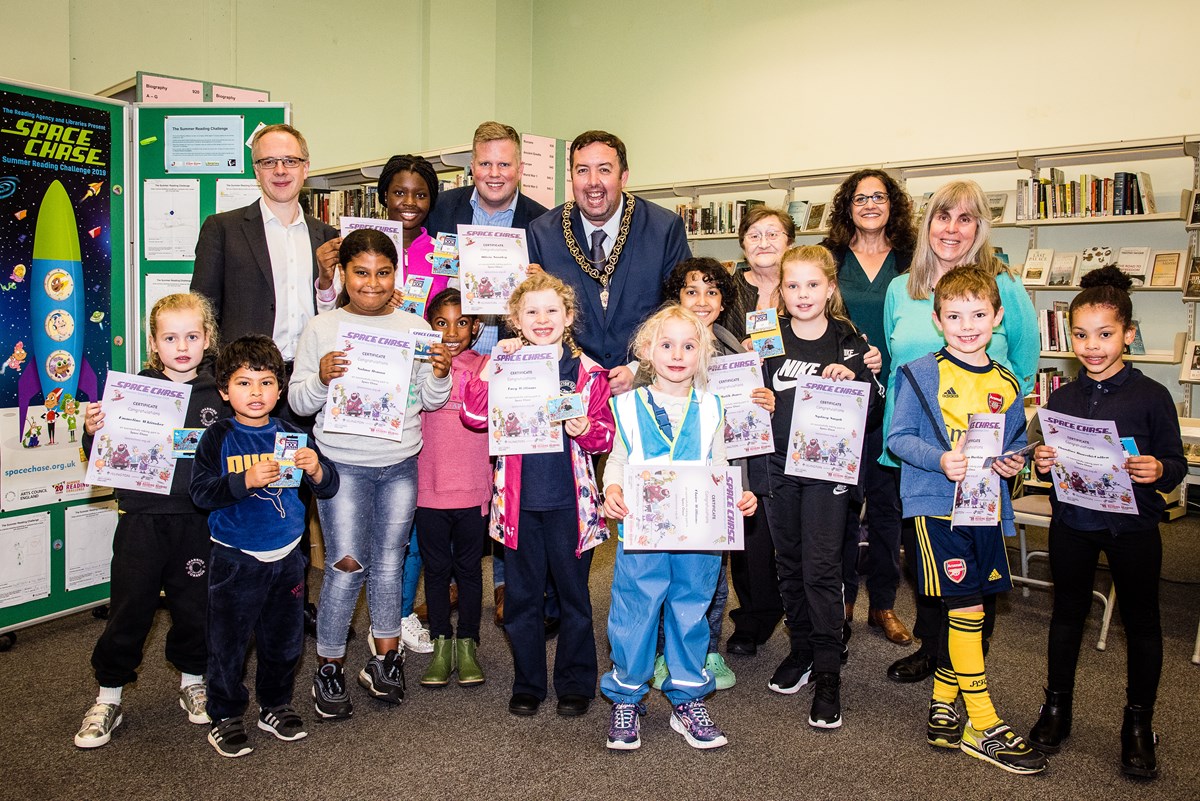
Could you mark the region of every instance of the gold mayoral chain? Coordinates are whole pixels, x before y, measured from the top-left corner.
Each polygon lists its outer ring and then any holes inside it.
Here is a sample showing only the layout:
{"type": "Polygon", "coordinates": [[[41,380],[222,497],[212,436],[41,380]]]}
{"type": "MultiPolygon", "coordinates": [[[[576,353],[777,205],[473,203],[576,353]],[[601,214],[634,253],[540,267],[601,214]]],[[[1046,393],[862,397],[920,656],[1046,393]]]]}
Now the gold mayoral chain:
{"type": "Polygon", "coordinates": [[[562,226],[566,245],[573,257],[584,272],[599,283],[601,288],[599,296],[603,308],[607,310],[609,295],[608,286],[628,236],[636,198],[630,194],[623,193],[625,204],[618,235],[613,248],[608,258],[602,262],[602,268],[598,270],[598,264],[583,253],[573,235],[570,217],[571,210],[575,207],[574,201],[569,201],[564,204],[562,215],[562,226]]]}

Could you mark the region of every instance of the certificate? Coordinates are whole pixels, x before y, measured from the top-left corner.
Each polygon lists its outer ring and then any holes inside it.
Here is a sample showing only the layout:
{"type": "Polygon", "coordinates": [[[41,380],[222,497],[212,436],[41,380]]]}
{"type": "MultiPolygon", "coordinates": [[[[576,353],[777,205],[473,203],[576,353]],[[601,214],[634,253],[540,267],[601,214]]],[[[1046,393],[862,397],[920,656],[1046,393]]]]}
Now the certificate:
{"type": "MultiPolygon", "coordinates": [[[[392,240],[396,247],[401,259],[404,259],[405,250],[403,236],[403,223],[383,219],[342,216],[339,220],[340,236],[344,238],[354,231],[364,229],[373,229],[382,232],[392,240]]],[[[401,285],[401,280],[397,280],[397,285],[401,285]]]]}
{"type": "Polygon", "coordinates": [[[724,406],[724,436],[727,457],[731,459],[773,452],[774,444],[769,413],[751,400],[751,391],[764,386],[759,354],[749,353],[714,357],[710,363],[708,378],[708,390],[720,396],[724,406]]]}
{"type": "Polygon", "coordinates": [[[341,348],[350,362],[344,375],[330,381],[323,419],[323,431],[375,437],[396,441],[402,440],[414,355],[414,342],[409,332],[405,332],[341,323],[338,330],[341,348]]]}
{"type": "Polygon", "coordinates": [[[628,464],[625,468],[623,491],[630,513],[624,520],[624,550],[629,551],[653,550],[672,551],[743,550],[743,518],[736,505],[743,493],[740,470],[736,468],[668,464],[642,465],[628,464]]]}
{"type": "Polygon", "coordinates": [[[785,470],[786,474],[841,483],[857,484],[867,411],[871,389],[867,382],[839,381],[817,377],[805,377],[797,380],[785,470]]]}
{"type": "Polygon", "coordinates": [[[191,389],[188,384],[110,371],[103,394],[104,426],[97,432],[85,480],[89,484],[169,495],[177,460],[172,456],[174,430],[183,427],[191,389]]]}
{"type": "Polygon", "coordinates": [[[558,357],[553,346],[523,347],[514,354],[505,354],[498,348],[493,350],[489,364],[489,407],[488,426],[490,455],[525,454],[555,452],[563,450],[562,424],[550,421],[546,402],[559,395],[558,357]]]}
{"type": "Polygon", "coordinates": [[[957,483],[954,499],[951,526],[995,526],[999,519],[1000,476],[990,467],[995,457],[1001,455],[1005,415],[996,413],[970,414],[961,453],[968,459],[967,475],[957,483]]]}
{"type": "Polygon", "coordinates": [[[526,278],[529,261],[525,230],[513,228],[459,225],[457,241],[459,252],[459,271],[463,301],[462,310],[464,314],[508,314],[508,300],[518,284],[526,278]]]}
{"type": "Polygon", "coordinates": [[[1050,470],[1058,501],[1096,510],[1126,514],[1138,514],[1131,480],[1123,465],[1127,459],[1114,421],[1085,419],[1057,413],[1041,408],[1038,412],[1046,445],[1056,448],[1056,461],[1050,470]]]}

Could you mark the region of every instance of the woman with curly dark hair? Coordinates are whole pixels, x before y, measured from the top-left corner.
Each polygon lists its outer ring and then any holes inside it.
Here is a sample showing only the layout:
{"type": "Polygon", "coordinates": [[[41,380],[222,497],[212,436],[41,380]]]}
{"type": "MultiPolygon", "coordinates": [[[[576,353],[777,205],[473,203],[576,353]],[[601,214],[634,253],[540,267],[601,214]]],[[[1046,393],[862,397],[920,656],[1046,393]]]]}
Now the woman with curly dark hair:
{"type": "MultiPolygon", "coordinates": [[[[909,268],[916,240],[909,196],[885,171],[865,168],[847,177],[833,196],[829,236],[821,243],[833,253],[838,266],[838,284],[852,321],[882,353],[884,377],[890,374],[890,356],[884,330],[884,302],[889,282],[909,268]]],[[[912,642],[912,635],[893,610],[900,577],[899,559],[901,515],[897,469],[878,464],[883,445],[883,426],[867,434],[863,456],[866,522],[869,533],[866,582],[870,603],[868,625],[880,628],[889,641],[905,646],[912,642]]],[[[843,639],[848,640],[858,588],[859,516],[852,511],[848,517],[843,567],[844,594],[846,617],[843,639]]]]}

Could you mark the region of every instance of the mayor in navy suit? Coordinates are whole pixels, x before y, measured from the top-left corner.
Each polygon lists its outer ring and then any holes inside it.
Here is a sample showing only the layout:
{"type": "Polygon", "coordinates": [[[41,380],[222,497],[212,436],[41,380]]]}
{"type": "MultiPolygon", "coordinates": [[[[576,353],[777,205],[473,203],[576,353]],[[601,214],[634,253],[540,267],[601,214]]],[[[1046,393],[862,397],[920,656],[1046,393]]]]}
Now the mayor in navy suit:
{"type": "Polygon", "coordinates": [[[335,308],[336,296],[333,279],[337,264],[336,229],[302,212],[298,198],[308,172],[309,151],[302,134],[288,124],[266,126],[255,135],[251,148],[254,170],[262,192],[262,198],[246,207],[206,217],[198,236],[191,289],[208,297],[214,307],[223,344],[248,334],[263,334],[273,338],[289,366],[295,355],[295,347],[305,323],[317,313],[335,308]]]}
{"type": "Polygon", "coordinates": [[[584,352],[608,369],[614,395],[629,390],[634,376],[626,365],[632,359],[631,340],[638,326],[663,303],[663,284],[676,264],[691,257],[682,221],[677,214],[623,191],[629,175],[625,144],[612,133],[593,130],[578,135],[569,147],[573,200],[534,221],[528,228],[530,260],[573,287],[578,295],[580,310],[575,323],[575,338],[584,352]]]}

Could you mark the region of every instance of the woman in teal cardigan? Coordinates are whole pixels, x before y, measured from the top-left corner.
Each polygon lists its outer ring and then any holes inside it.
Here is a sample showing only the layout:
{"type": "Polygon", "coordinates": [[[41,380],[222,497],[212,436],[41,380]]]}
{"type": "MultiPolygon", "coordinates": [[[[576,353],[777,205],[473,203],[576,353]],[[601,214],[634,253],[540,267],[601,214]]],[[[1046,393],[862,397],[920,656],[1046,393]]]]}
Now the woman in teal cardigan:
{"type": "MultiPolygon", "coordinates": [[[[995,255],[989,240],[991,226],[989,209],[983,191],[974,181],[955,181],[942,186],[930,199],[926,216],[921,223],[911,269],[890,282],[884,304],[884,327],[891,358],[884,418],[884,431],[890,431],[897,371],[902,365],[942,348],[945,341],[933,323],[933,287],[946,272],[958,266],[974,265],[994,273],[1005,313],[1001,324],[995,329],[987,350],[991,358],[1008,369],[1020,380],[1022,393],[1028,394],[1032,389],[1040,352],[1040,340],[1035,309],[1019,278],[995,255]]],[[[921,681],[933,673],[943,625],[943,613],[937,600],[918,595],[914,636],[922,641],[919,650],[889,666],[888,677],[899,682],[921,681]]],[[[915,554],[910,528],[905,528],[902,537],[906,554],[915,554]]],[[[989,637],[994,616],[994,602],[987,611],[984,638],[989,637]]],[[[886,448],[879,462],[893,466],[899,464],[886,448]]]]}

